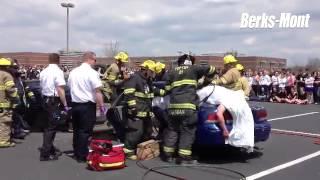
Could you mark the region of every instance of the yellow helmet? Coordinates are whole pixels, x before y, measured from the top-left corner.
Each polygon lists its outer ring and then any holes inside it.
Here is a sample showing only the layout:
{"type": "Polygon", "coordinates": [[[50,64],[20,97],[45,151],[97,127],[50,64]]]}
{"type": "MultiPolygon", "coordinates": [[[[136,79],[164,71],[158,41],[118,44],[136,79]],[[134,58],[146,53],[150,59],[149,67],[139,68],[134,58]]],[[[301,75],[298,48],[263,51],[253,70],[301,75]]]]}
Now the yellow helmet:
{"type": "Polygon", "coordinates": [[[224,64],[234,63],[238,61],[233,55],[227,55],[222,59],[224,60],[224,64]]]}
{"type": "Polygon", "coordinates": [[[240,71],[243,71],[244,70],[244,66],[240,64],[236,64],[236,68],[240,71]]]}
{"type": "Polygon", "coordinates": [[[166,66],[166,65],[160,62],[157,62],[155,65],[155,71],[157,74],[161,72],[166,66]]]}
{"type": "Polygon", "coordinates": [[[114,57],[115,59],[125,63],[129,62],[128,61],[129,56],[128,55],[126,52],[120,52],[115,56],[114,57]]]}
{"type": "Polygon", "coordinates": [[[154,72],[156,71],[156,63],[152,60],[145,60],[140,66],[150,70],[154,72]]]}
{"type": "Polygon", "coordinates": [[[1,58],[0,61],[0,66],[11,66],[12,65],[12,61],[9,59],[5,58],[1,58]]]}

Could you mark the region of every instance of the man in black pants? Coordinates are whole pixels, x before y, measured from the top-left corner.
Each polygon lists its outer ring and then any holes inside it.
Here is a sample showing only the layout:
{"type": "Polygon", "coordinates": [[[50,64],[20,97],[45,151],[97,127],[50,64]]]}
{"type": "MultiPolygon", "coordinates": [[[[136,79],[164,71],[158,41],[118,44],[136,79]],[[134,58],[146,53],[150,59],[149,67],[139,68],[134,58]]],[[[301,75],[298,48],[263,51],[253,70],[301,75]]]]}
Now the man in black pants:
{"type": "Polygon", "coordinates": [[[66,83],[64,78],[63,71],[59,67],[60,58],[58,54],[53,53],[49,55],[49,63],[48,67],[43,70],[40,74],[40,85],[42,89],[43,103],[44,109],[48,115],[48,119],[46,127],[43,134],[43,143],[42,148],[40,148],[41,153],[40,154],[40,161],[57,160],[62,153],[58,149],[54,147],[53,142],[55,138],[56,133],[58,124],[55,122],[54,113],[61,104],[63,105],[65,110],[68,109],[66,100],[65,95],[64,87],[66,83]]]}
{"type": "Polygon", "coordinates": [[[88,154],[89,150],[88,151],[89,140],[93,134],[93,128],[96,121],[96,107],[98,106],[101,112],[101,113],[105,114],[106,109],[103,100],[103,96],[101,92],[102,84],[98,72],[94,70],[91,66],[95,65],[96,59],[96,55],[92,52],[86,52],[83,56],[83,63],[78,67],[71,71],[69,76],[68,83],[70,90],[72,101],[72,112],[73,128],[74,132],[73,136],[73,140],[74,158],[79,162],[86,162],[86,158],[88,154]]]}

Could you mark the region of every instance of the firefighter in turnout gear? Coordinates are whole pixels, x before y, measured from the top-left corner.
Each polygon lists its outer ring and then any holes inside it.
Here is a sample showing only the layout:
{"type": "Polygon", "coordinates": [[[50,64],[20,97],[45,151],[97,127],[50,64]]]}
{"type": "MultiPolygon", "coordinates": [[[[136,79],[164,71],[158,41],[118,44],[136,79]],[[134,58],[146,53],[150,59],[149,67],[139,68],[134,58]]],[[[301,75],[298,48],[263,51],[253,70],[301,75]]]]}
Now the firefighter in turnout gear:
{"type": "Polygon", "coordinates": [[[241,74],[240,82],[241,86],[241,91],[242,89],[247,100],[248,98],[249,100],[249,96],[250,94],[251,88],[247,79],[244,75],[244,69],[243,65],[239,64],[237,64],[236,67],[239,71],[241,74]]]}
{"type": "Polygon", "coordinates": [[[226,73],[224,74],[219,78],[213,81],[212,80],[212,84],[220,85],[225,87],[229,89],[236,90],[241,90],[241,85],[240,81],[241,75],[238,69],[235,67],[238,61],[233,55],[227,55],[223,58],[224,62],[224,65],[226,73]]]}
{"type": "Polygon", "coordinates": [[[153,100],[152,105],[153,105],[152,109],[155,116],[157,120],[159,130],[158,132],[157,139],[162,139],[164,129],[167,127],[169,115],[168,117],[168,111],[167,111],[170,98],[166,91],[163,89],[165,89],[164,84],[165,86],[169,79],[168,75],[168,71],[166,69],[166,65],[160,62],[158,62],[157,61],[155,70],[156,74],[155,79],[153,84],[157,87],[155,88],[154,89],[155,97],[153,100]]]}
{"type": "Polygon", "coordinates": [[[203,76],[211,76],[215,71],[215,67],[211,66],[202,66],[194,65],[195,58],[190,55],[184,54],[178,58],[178,67],[174,68],[169,74],[170,95],[169,116],[168,126],[165,130],[164,135],[163,160],[169,162],[173,161],[173,156],[176,152],[176,146],[178,149],[178,156],[177,163],[186,164],[193,163],[191,147],[194,141],[197,124],[197,108],[200,102],[196,93],[197,87],[197,81],[203,76]]]}
{"type": "Polygon", "coordinates": [[[12,127],[12,137],[16,139],[24,139],[24,137],[28,134],[25,132],[29,132],[30,127],[28,124],[24,119],[24,115],[26,111],[26,110],[29,106],[29,103],[35,103],[36,99],[34,94],[25,83],[22,82],[21,76],[21,72],[19,72],[19,67],[18,63],[15,59],[13,65],[13,66],[10,70],[12,77],[13,75],[15,85],[16,85],[18,93],[18,96],[20,100],[20,104],[12,111],[12,120],[13,118],[12,127]]]}
{"type": "Polygon", "coordinates": [[[103,86],[104,86],[102,90],[104,95],[106,98],[107,102],[111,102],[115,100],[121,92],[121,88],[126,80],[129,79],[129,75],[124,71],[125,65],[125,64],[129,62],[128,59],[129,57],[127,53],[123,52],[119,52],[114,58],[117,62],[113,63],[108,67],[103,76],[103,86]]]}
{"type": "Polygon", "coordinates": [[[127,115],[127,126],[125,134],[125,146],[124,151],[128,159],[135,160],[137,159],[136,152],[137,144],[141,143],[144,138],[149,138],[151,134],[152,130],[152,124],[151,117],[153,117],[152,108],[151,106],[154,95],[151,89],[150,82],[149,82],[154,76],[155,64],[152,60],[148,60],[141,64],[141,70],[135,73],[129,80],[124,83],[124,100],[126,101],[128,110],[127,115]]]}
{"type": "Polygon", "coordinates": [[[17,94],[17,90],[15,86],[13,77],[12,76],[8,71],[9,71],[8,67],[12,66],[12,62],[10,59],[2,58],[0,60],[0,147],[11,147],[15,146],[15,143],[11,142],[11,138],[10,137],[11,133],[12,111],[19,103],[19,99],[17,94]]]}

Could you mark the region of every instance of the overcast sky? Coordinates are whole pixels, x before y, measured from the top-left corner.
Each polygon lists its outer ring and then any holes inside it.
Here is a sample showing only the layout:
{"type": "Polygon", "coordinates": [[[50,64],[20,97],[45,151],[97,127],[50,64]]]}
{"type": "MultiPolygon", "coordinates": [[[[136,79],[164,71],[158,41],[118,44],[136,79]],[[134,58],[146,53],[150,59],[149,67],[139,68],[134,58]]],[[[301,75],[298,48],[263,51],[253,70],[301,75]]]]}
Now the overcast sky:
{"type": "MultiPolygon", "coordinates": [[[[249,55],[280,57],[289,59],[290,63],[302,63],[313,57],[320,57],[320,0],[314,0],[206,0],[72,0],[76,7],[70,11],[70,48],[78,50],[93,50],[101,57],[104,53],[104,49],[109,42],[117,40],[120,44],[120,49],[128,51],[131,56],[168,55],[178,55],[177,51],[191,51],[196,54],[217,53],[233,50],[249,55]],[[240,29],[240,19],[243,12],[258,15],[265,13],[279,17],[281,12],[288,12],[299,15],[308,13],[311,17],[309,23],[310,27],[306,29],[240,29]]],[[[61,0],[0,0],[1,4],[0,29],[0,52],[17,52],[21,51],[44,52],[55,52],[66,47],[66,10],[60,6],[61,0]]]]}

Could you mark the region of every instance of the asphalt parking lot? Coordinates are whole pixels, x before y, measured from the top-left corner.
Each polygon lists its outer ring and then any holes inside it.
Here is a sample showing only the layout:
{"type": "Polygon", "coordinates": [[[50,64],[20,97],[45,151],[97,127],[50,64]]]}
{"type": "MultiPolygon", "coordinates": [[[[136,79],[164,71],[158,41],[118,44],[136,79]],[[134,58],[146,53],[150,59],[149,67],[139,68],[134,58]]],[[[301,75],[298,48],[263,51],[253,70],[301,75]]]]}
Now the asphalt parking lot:
{"type": "MultiPolygon", "coordinates": [[[[257,104],[265,106],[268,111],[268,116],[273,128],[279,130],[272,133],[268,141],[257,144],[261,152],[251,156],[240,157],[239,154],[233,152],[229,154],[227,151],[223,153],[212,151],[212,156],[199,162],[207,162],[207,165],[234,170],[242,173],[250,180],[258,179],[273,180],[281,179],[286,180],[300,179],[309,180],[313,180],[320,179],[320,146],[314,143],[315,138],[312,137],[320,136],[320,105],[292,105],[251,102],[251,104],[257,104]]],[[[23,141],[14,148],[6,149],[0,149],[0,166],[1,180],[65,180],[77,179],[78,180],[102,180],[113,179],[123,180],[128,179],[132,180],[141,179],[146,170],[140,168],[132,161],[127,161],[127,167],[121,170],[117,170],[101,172],[95,172],[87,170],[85,164],[80,164],[64,154],[58,161],[48,162],[40,162],[38,148],[42,142],[42,133],[32,133],[23,141]]],[[[240,179],[240,176],[226,171],[209,168],[189,167],[177,167],[162,169],[163,172],[180,177],[182,179],[240,179]]],[[[68,133],[58,133],[56,139],[56,146],[63,151],[67,151],[72,149],[72,134],[68,133]]],[[[144,178],[154,180],[174,179],[172,178],[151,172],[144,178]]],[[[157,159],[143,162],[146,166],[151,167],[168,165],[157,159]]]]}

